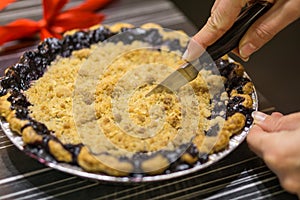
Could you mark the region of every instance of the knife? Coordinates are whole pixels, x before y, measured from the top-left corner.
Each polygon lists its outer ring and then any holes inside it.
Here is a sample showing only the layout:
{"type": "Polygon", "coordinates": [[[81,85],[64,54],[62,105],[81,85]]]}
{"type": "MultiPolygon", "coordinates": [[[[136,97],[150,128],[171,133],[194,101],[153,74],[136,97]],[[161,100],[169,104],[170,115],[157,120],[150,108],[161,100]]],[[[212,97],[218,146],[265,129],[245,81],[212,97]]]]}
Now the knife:
{"type": "Polygon", "coordinates": [[[172,73],[165,79],[149,92],[146,96],[165,90],[173,92],[178,90],[178,89],[194,79],[198,76],[199,71],[203,68],[202,64],[206,63],[208,64],[218,59],[232,50],[238,46],[239,42],[248,29],[254,22],[271,8],[273,4],[267,1],[257,1],[252,4],[244,9],[230,29],[219,39],[215,43],[208,47],[204,53],[200,56],[197,63],[197,59],[192,62],[187,62],[181,66],[174,72],[172,73]]]}

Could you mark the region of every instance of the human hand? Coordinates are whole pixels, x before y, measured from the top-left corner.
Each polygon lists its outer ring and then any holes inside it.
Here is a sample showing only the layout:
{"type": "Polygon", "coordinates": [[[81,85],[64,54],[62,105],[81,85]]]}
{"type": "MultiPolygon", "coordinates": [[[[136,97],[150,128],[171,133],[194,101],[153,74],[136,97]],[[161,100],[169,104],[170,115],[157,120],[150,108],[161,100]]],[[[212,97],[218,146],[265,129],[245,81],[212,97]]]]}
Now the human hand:
{"type": "Polygon", "coordinates": [[[297,194],[300,199],[300,112],[284,116],[280,113],[276,112],[271,115],[267,115],[260,112],[254,112],[253,114],[255,125],[251,129],[247,137],[247,141],[250,148],[252,150],[265,161],[266,165],[277,175],[283,188],[292,193],[297,194]]]}
{"type": "MultiPolygon", "coordinates": [[[[292,22],[300,17],[300,0],[267,0],[274,3],[271,9],[264,15],[257,20],[248,30],[241,40],[237,49],[232,51],[244,60],[248,60],[249,56],[260,48],[280,31],[292,22]]],[[[211,10],[211,15],[202,29],[195,35],[193,37],[188,46],[188,51],[183,57],[189,61],[196,59],[201,52],[196,50],[199,45],[205,49],[219,39],[233,24],[237,18],[242,8],[246,5],[249,0],[216,0],[211,10]]],[[[251,0],[255,2],[259,0],[251,0]]]]}

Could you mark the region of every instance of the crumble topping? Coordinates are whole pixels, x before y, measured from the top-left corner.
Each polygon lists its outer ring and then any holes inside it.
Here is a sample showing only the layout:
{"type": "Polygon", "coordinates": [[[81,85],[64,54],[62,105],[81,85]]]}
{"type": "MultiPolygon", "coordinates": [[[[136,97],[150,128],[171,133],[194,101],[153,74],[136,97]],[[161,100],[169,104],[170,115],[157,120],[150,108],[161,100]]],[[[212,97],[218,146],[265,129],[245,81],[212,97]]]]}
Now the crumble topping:
{"type": "MultiPolygon", "coordinates": [[[[171,150],[178,149],[178,145],[190,142],[195,137],[204,138],[204,130],[208,127],[206,117],[211,116],[210,93],[207,84],[211,85],[216,91],[216,76],[203,71],[209,82],[208,84],[201,74],[190,84],[194,96],[188,99],[178,99],[175,94],[164,92],[145,97],[148,92],[168,74],[184,63],[177,54],[160,50],[138,49],[143,46],[139,41],[128,46],[121,43],[113,44],[109,43],[94,49],[93,56],[86,49],[75,52],[70,58],[58,58],[51,66],[45,75],[36,81],[25,93],[32,105],[30,106],[31,116],[38,121],[44,123],[50,130],[54,132],[55,136],[65,144],[78,144],[83,142],[92,146],[93,151],[99,153],[105,151],[116,154],[119,148],[132,152],[146,152],[157,151],[165,148],[171,150]],[[79,103],[80,110],[74,111],[74,98],[76,102],[84,95],[84,100],[79,103]],[[122,55],[110,63],[106,61],[119,54],[122,55]],[[98,81],[94,82],[93,77],[86,74],[97,74],[98,81]],[[96,134],[98,127],[104,135],[96,134]],[[104,144],[107,138],[113,145],[104,144]],[[100,52],[113,52],[115,53],[104,55],[100,52]],[[94,66],[85,70],[84,65],[94,66]],[[89,55],[89,63],[84,63],[89,55]],[[124,77],[130,73],[132,77],[124,77]],[[98,124],[97,128],[90,124],[98,124]],[[125,51],[130,51],[126,54],[121,53],[125,51]],[[184,107],[182,104],[184,100],[186,101],[184,107]],[[74,120],[74,113],[78,120],[74,120]],[[88,91],[93,87],[97,89],[88,91]],[[45,97],[50,100],[45,102],[45,97]],[[78,87],[75,93],[75,87],[78,87]]],[[[186,98],[188,90],[186,85],[179,92],[186,98]]],[[[200,147],[202,142],[198,141],[200,147]]]]}

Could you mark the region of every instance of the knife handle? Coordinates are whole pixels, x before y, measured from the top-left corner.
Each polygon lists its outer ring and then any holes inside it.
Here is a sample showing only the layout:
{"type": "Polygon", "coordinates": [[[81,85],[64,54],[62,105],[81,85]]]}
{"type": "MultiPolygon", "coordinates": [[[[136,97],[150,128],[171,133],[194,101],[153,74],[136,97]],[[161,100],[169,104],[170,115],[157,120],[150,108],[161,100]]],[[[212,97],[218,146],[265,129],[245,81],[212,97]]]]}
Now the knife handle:
{"type": "Polygon", "coordinates": [[[207,53],[210,55],[213,60],[216,60],[229,52],[235,48],[238,47],[239,43],[243,36],[249,28],[254,22],[271,8],[273,4],[267,1],[257,1],[248,7],[241,13],[236,21],[230,29],[219,39],[213,44],[206,49],[207,53]]]}

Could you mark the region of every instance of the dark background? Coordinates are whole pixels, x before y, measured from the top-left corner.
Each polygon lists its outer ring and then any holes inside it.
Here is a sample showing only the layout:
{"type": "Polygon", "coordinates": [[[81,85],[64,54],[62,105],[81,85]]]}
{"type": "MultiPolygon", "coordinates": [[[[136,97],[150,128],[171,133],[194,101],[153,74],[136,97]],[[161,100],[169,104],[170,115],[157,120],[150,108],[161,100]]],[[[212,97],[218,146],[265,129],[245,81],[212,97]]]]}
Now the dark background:
{"type": "MultiPolygon", "coordinates": [[[[249,61],[243,64],[258,90],[275,106],[277,110],[286,113],[300,111],[300,34],[300,21],[299,19],[275,36],[272,40],[256,53],[252,55],[249,61]]],[[[190,20],[199,29],[204,25],[210,13],[210,10],[214,2],[213,0],[172,0],[177,6],[190,20]]]]}

